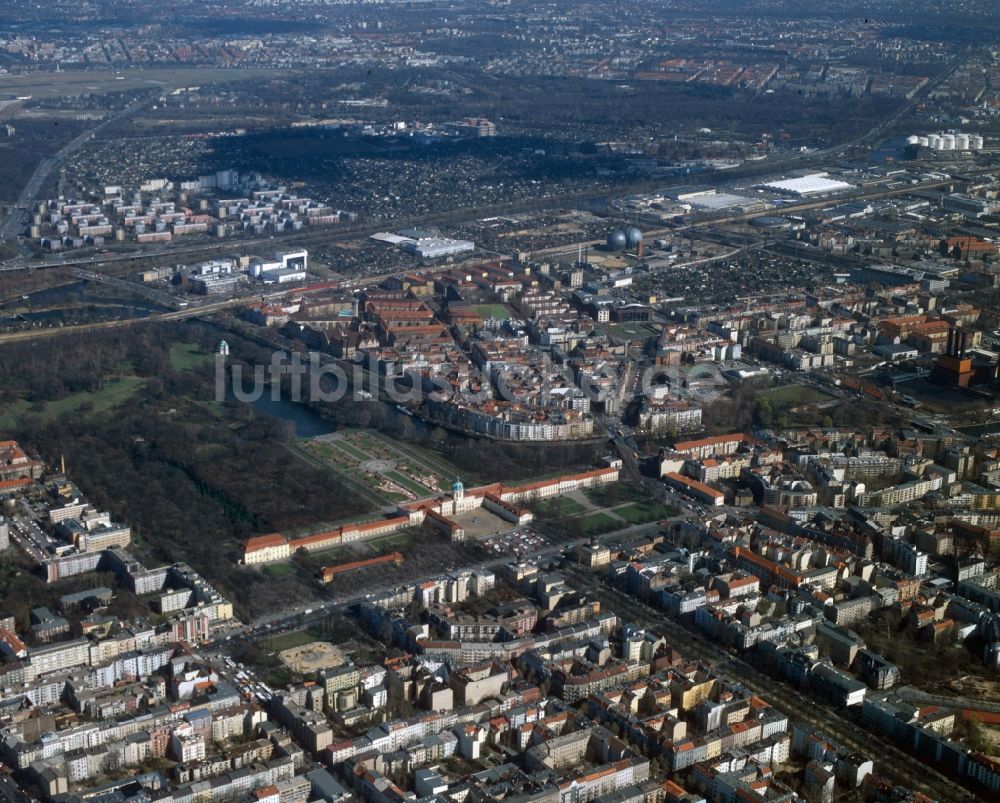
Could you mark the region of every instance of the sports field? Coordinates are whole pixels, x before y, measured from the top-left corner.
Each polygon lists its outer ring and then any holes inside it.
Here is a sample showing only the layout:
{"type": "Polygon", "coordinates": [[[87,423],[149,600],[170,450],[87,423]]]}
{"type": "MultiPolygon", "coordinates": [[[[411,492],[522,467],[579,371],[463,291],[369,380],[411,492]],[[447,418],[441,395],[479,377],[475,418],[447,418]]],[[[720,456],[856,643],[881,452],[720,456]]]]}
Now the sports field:
{"type": "Polygon", "coordinates": [[[272,651],[279,652],[312,643],[322,637],[322,634],[316,631],[308,630],[301,630],[267,638],[266,641],[267,648],[272,651]]]}
{"type": "Polygon", "coordinates": [[[510,318],[511,314],[503,304],[480,304],[478,305],[472,305],[471,309],[479,314],[484,320],[491,318],[502,320],[510,318]]]}
{"type": "Polygon", "coordinates": [[[767,390],[759,395],[763,398],[767,398],[774,406],[789,407],[831,400],[833,396],[818,389],[802,385],[788,385],[767,390]]]}

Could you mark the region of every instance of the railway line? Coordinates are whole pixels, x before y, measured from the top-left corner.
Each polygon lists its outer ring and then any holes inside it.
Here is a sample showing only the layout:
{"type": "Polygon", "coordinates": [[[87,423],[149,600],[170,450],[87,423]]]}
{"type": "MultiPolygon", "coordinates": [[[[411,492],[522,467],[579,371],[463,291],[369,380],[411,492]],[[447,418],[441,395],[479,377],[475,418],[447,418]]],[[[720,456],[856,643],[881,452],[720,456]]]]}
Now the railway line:
{"type": "Polygon", "coordinates": [[[738,680],[767,699],[769,703],[792,719],[809,722],[843,745],[866,754],[876,762],[877,772],[894,783],[919,790],[942,803],[968,803],[977,799],[974,793],[903,750],[861,727],[859,722],[826,708],[791,686],[760,671],[746,660],[703,638],[666,616],[664,612],[652,607],[630,595],[600,583],[597,577],[584,569],[570,567],[563,572],[623,619],[645,626],[655,626],[678,645],[682,653],[714,665],[730,677],[738,680]]]}

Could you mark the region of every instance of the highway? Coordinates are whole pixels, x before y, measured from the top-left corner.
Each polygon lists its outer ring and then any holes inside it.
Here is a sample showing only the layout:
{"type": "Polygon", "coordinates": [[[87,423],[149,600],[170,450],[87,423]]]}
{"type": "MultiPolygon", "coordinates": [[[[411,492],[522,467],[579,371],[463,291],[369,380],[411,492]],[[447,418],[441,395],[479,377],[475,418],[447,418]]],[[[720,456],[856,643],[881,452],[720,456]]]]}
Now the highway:
{"type": "Polygon", "coordinates": [[[36,201],[38,194],[53,171],[58,168],[75,152],[109,126],[135,113],[150,103],[152,98],[147,98],[131,105],[109,117],[93,128],[80,134],[64,146],[53,156],[44,158],[38,166],[19,197],[16,205],[0,227],[0,241],[14,238],[26,227],[31,218],[31,208],[36,201]]]}

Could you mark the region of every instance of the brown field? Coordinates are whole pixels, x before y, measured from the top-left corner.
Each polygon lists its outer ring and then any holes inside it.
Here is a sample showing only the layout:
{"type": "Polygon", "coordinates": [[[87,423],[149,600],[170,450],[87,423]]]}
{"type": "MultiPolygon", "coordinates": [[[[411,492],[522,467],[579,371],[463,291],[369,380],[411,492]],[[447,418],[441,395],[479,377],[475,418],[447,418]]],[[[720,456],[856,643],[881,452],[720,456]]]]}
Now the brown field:
{"type": "Polygon", "coordinates": [[[311,674],[321,670],[335,667],[344,663],[343,655],[332,645],[326,642],[314,641],[307,644],[287,649],[279,653],[279,658],[284,665],[294,672],[302,674],[311,674]]]}

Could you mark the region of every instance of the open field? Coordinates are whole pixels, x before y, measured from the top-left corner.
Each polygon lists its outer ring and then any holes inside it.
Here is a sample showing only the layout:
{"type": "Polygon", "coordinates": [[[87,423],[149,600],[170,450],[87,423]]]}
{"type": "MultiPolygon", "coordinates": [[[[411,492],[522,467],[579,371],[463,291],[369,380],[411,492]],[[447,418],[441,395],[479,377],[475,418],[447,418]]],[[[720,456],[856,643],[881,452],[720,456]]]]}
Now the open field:
{"type": "Polygon", "coordinates": [[[74,95],[99,94],[139,89],[159,89],[203,85],[215,82],[244,80],[281,75],[282,71],[262,69],[232,70],[207,67],[187,68],[154,68],[124,68],[120,70],[45,72],[0,76],[0,93],[11,94],[18,96],[30,95],[34,98],[48,98],[74,95]]]}
{"type": "MultiPolygon", "coordinates": [[[[309,553],[310,560],[318,565],[327,566],[359,560],[377,556],[394,551],[406,553],[413,548],[415,537],[412,531],[404,530],[368,540],[354,542],[337,546],[327,549],[309,553]]],[[[432,535],[426,531],[421,531],[423,536],[432,535]]],[[[280,564],[287,566],[291,564],[280,564]]]]}
{"type": "Polygon", "coordinates": [[[363,543],[373,553],[372,557],[393,551],[399,551],[404,553],[412,547],[414,541],[414,537],[406,531],[393,533],[363,543]]]}
{"type": "Polygon", "coordinates": [[[621,522],[606,513],[599,512],[581,518],[572,520],[570,524],[571,528],[577,531],[580,536],[588,536],[597,535],[617,529],[621,527],[621,522]]]}
{"type": "Polygon", "coordinates": [[[311,630],[300,630],[268,638],[266,641],[266,646],[268,650],[276,652],[281,652],[312,643],[322,638],[322,634],[311,630]]]}
{"type": "Polygon", "coordinates": [[[324,565],[330,565],[356,559],[356,554],[353,548],[361,545],[343,545],[309,553],[312,558],[318,563],[324,565]]]}
{"type": "Polygon", "coordinates": [[[572,516],[582,513],[585,509],[584,505],[566,496],[560,496],[547,500],[541,501],[533,507],[533,512],[538,516],[542,518],[558,518],[572,516]]]}
{"type": "Polygon", "coordinates": [[[960,388],[934,384],[924,378],[901,386],[899,391],[919,401],[923,405],[920,412],[926,414],[938,413],[953,416],[958,415],[974,419],[975,412],[993,406],[987,399],[960,388]]]}
{"type": "Polygon", "coordinates": [[[286,563],[276,563],[274,564],[269,564],[263,568],[263,572],[270,577],[280,577],[294,572],[294,567],[286,563]]]}
{"type": "Polygon", "coordinates": [[[760,394],[761,398],[767,398],[773,406],[792,407],[807,404],[811,404],[832,399],[833,396],[815,388],[802,385],[789,385],[770,389],[760,394]]]}
{"type": "Polygon", "coordinates": [[[324,436],[300,442],[299,447],[311,457],[339,473],[349,476],[353,482],[363,486],[369,494],[385,503],[393,503],[431,496],[449,489],[454,478],[460,472],[439,457],[414,446],[398,443],[374,431],[366,430],[342,429],[332,436],[324,436]]]}
{"type": "Polygon", "coordinates": [[[480,508],[465,512],[453,517],[457,521],[461,524],[465,532],[466,539],[470,541],[479,539],[493,534],[511,529],[513,525],[509,522],[503,519],[484,508],[480,508]]]}
{"type": "Polygon", "coordinates": [[[387,472],[386,476],[395,482],[418,496],[428,495],[434,490],[414,481],[397,471],[387,472]]]}
{"type": "Polygon", "coordinates": [[[28,401],[20,400],[8,405],[0,416],[0,427],[11,427],[18,417],[27,414],[39,415],[43,420],[50,420],[62,414],[80,409],[81,405],[92,404],[92,412],[104,412],[113,408],[130,398],[145,380],[137,376],[129,375],[107,381],[101,389],[96,391],[75,393],[60,399],[44,403],[38,410],[28,401]]]}
{"type": "Polygon", "coordinates": [[[593,503],[601,507],[611,507],[630,502],[646,501],[649,497],[643,489],[627,481],[622,481],[595,487],[584,491],[585,496],[593,503]]]}
{"type": "Polygon", "coordinates": [[[963,696],[978,698],[985,702],[1000,703],[1000,680],[978,677],[969,675],[959,678],[947,685],[963,696]]]}
{"type": "Polygon", "coordinates": [[[493,318],[502,320],[509,318],[511,314],[503,304],[479,304],[477,305],[471,305],[471,309],[476,312],[485,319],[493,318]]]}
{"type": "Polygon", "coordinates": [[[345,440],[338,441],[330,447],[333,453],[339,450],[347,453],[350,457],[359,462],[363,462],[369,459],[367,454],[345,440]]]}
{"type": "Polygon", "coordinates": [[[353,543],[351,547],[353,554],[344,554],[336,558],[328,557],[328,553],[317,553],[313,556],[318,565],[329,565],[367,558],[399,550],[404,556],[404,563],[398,566],[392,563],[382,564],[340,574],[327,587],[328,592],[338,596],[349,597],[370,593],[373,588],[389,587],[431,576],[441,574],[446,567],[464,565],[482,557],[467,544],[450,542],[445,535],[428,527],[408,529],[379,540],[353,543]]]}
{"type": "Polygon", "coordinates": [[[598,535],[638,525],[648,524],[675,517],[679,513],[676,509],[652,497],[642,488],[626,480],[617,483],[586,489],[583,493],[592,508],[571,497],[559,497],[537,503],[531,507],[537,516],[536,523],[537,530],[557,542],[598,535]]]}
{"type": "Polygon", "coordinates": [[[213,355],[203,350],[199,345],[191,343],[176,343],[171,348],[169,354],[171,365],[175,371],[188,370],[213,362],[213,355]]]}
{"type": "Polygon", "coordinates": [[[620,340],[625,340],[644,339],[655,336],[659,334],[658,328],[650,324],[638,322],[611,325],[607,328],[607,332],[610,337],[620,340]]]}
{"type": "Polygon", "coordinates": [[[677,509],[660,503],[649,501],[632,503],[613,509],[613,513],[631,524],[647,523],[671,517],[677,514],[677,509]]]}
{"type": "Polygon", "coordinates": [[[303,674],[313,674],[319,671],[342,665],[344,661],[343,656],[337,648],[325,641],[313,641],[304,645],[292,647],[280,652],[279,660],[292,671],[303,674]]]}

